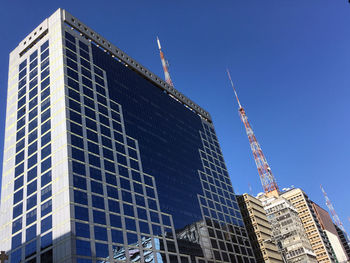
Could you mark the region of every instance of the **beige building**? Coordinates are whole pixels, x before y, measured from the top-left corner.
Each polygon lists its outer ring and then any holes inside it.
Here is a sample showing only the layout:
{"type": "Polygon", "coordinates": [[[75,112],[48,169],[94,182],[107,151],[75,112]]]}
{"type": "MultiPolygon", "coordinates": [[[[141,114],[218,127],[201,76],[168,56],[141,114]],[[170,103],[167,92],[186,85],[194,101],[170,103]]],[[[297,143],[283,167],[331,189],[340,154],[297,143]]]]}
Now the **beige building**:
{"type": "Polygon", "coordinates": [[[330,263],[336,262],[336,258],[334,254],[328,238],[322,229],[314,210],[311,202],[306,194],[299,188],[288,190],[281,195],[283,197],[287,199],[296,209],[303,225],[313,250],[316,255],[316,258],[319,263],[330,263]]]}
{"type": "Polygon", "coordinates": [[[257,197],[261,200],[272,228],[273,239],[276,243],[281,251],[284,262],[291,263],[316,263],[316,256],[307,237],[300,219],[296,210],[288,200],[280,196],[272,196],[268,197],[262,194],[257,197]]]}
{"type": "Polygon", "coordinates": [[[248,232],[249,237],[257,263],[282,263],[283,261],[278,249],[276,245],[272,241],[272,235],[271,226],[267,219],[266,213],[262,205],[261,201],[252,196],[248,194],[244,194],[237,197],[238,203],[240,207],[245,225],[248,232]]]}

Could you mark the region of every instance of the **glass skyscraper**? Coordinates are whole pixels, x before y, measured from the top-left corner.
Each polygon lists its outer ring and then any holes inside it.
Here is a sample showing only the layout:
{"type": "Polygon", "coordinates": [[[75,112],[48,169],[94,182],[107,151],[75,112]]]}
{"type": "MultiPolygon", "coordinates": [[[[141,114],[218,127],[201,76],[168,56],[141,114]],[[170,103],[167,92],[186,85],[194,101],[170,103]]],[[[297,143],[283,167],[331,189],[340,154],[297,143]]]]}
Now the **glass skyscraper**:
{"type": "Polygon", "coordinates": [[[64,10],[59,9],[41,24],[16,47],[10,55],[0,221],[0,250],[7,250],[11,263],[22,262],[190,262],[228,262],[251,263],[255,261],[211,119],[207,112],[64,10]]]}

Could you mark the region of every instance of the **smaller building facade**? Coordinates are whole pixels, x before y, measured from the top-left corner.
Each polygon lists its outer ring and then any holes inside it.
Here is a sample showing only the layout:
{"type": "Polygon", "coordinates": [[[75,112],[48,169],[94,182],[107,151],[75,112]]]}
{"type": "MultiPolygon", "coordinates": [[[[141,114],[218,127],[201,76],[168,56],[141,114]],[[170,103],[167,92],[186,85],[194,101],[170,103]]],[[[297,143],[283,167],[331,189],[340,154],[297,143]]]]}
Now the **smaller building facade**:
{"type": "Polygon", "coordinates": [[[312,206],[312,202],[311,201],[304,191],[299,188],[294,188],[296,189],[291,189],[283,193],[281,196],[287,199],[296,209],[303,225],[313,250],[315,252],[316,256],[318,262],[323,263],[336,262],[337,260],[327,236],[323,231],[312,206]]]}
{"type": "Polygon", "coordinates": [[[280,196],[267,197],[261,194],[258,198],[261,200],[272,228],[273,239],[276,243],[282,254],[284,262],[293,263],[302,262],[315,263],[317,262],[315,253],[313,251],[297,212],[297,211],[288,200],[280,196]]]}
{"type": "Polygon", "coordinates": [[[248,194],[238,195],[237,198],[238,202],[248,234],[253,250],[257,263],[282,263],[283,261],[280,253],[278,249],[276,244],[272,240],[272,233],[271,226],[267,218],[266,213],[262,205],[261,201],[252,196],[248,194]]]}
{"type": "Polygon", "coordinates": [[[349,262],[349,259],[346,254],[345,249],[344,249],[337,231],[329,214],[326,210],[322,208],[318,205],[316,203],[312,202],[312,206],[315,212],[322,229],[323,229],[327,236],[330,242],[337,259],[339,263],[349,262]]]}

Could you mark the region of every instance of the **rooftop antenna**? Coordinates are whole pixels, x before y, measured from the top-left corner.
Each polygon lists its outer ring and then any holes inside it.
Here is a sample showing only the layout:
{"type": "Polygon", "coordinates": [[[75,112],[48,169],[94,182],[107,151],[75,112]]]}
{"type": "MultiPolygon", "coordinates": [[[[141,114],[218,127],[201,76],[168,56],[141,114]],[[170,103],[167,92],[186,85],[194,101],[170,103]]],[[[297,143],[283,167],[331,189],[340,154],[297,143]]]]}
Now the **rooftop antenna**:
{"type": "Polygon", "coordinates": [[[227,68],[227,73],[232,87],[234,91],[236,99],[238,103],[239,109],[238,109],[241,119],[244,124],[254,158],[258,171],[259,175],[264,191],[267,196],[279,196],[279,189],[274,176],[273,175],[270,166],[269,166],[261,148],[257,140],[251,127],[247,117],[245,111],[241,105],[229,71],[227,68]]]}
{"type": "Polygon", "coordinates": [[[229,70],[227,68],[227,73],[232,87],[234,92],[239,106],[239,111],[242,107],[239,100],[238,96],[233,83],[229,70]]]}
{"type": "Polygon", "coordinates": [[[158,47],[160,54],[160,56],[162,64],[165,77],[165,81],[171,86],[174,86],[172,80],[171,80],[168,68],[169,64],[167,60],[166,60],[163,52],[162,51],[160,42],[158,36],[157,37],[157,41],[158,47]]]}
{"type": "Polygon", "coordinates": [[[321,191],[322,191],[326,201],[326,204],[330,212],[335,224],[343,231],[346,236],[348,240],[348,242],[350,242],[350,238],[345,229],[333,206],[327,194],[322,186],[323,185],[320,185],[321,191]]]}
{"type": "Polygon", "coordinates": [[[252,188],[252,187],[250,183],[248,183],[248,187],[250,192],[250,195],[253,195],[252,191],[253,193],[252,188]]]}

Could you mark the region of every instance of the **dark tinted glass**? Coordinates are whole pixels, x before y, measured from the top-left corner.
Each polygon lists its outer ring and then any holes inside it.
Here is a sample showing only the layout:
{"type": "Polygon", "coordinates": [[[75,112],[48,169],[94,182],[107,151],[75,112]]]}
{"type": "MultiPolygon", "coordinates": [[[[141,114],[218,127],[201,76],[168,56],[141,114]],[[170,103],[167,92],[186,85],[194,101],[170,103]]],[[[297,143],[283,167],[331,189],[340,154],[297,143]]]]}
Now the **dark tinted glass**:
{"type": "Polygon", "coordinates": [[[90,167],[89,169],[90,173],[90,177],[97,180],[102,180],[102,175],[100,169],[94,168],[95,167],[90,167]]]}
{"type": "Polygon", "coordinates": [[[23,208],[23,203],[21,203],[13,207],[13,218],[15,218],[20,215],[22,214],[23,208]]]}
{"type": "Polygon", "coordinates": [[[37,167],[36,167],[32,168],[32,169],[28,171],[27,176],[27,180],[28,182],[37,177],[37,167]]]}
{"type": "Polygon", "coordinates": [[[47,217],[41,221],[41,233],[43,233],[47,231],[52,228],[52,217],[51,215],[47,217]]]}
{"type": "Polygon", "coordinates": [[[25,68],[27,64],[27,60],[24,60],[24,61],[20,63],[19,67],[19,71],[20,71],[24,68],[25,68]]]}
{"type": "Polygon", "coordinates": [[[27,210],[31,209],[33,207],[37,204],[37,196],[35,193],[34,195],[28,198],[27,201],[27,210]]]}
{"type": "Polygon", "coordinates": [[[19,178],[15,180],[14,186],[14,190],[16,190],[21,187],[23,186],[24,178],[24,176],[23,176],[19,177],[19,178]]]}
{"type": "Polygon", "coordinates": [[[90,243],[89,241],[77,240],[76,241],[76,251],[77,255],[86,256],[91,256],[91,250],[90,243]]]}
{"type": "Polygon", "coordinates": [[[41,201],[43,201],[52,196],[52,192],[51,185],[50,185],[46,187],[41,190],[41,201]]]}
{"type": "Polygon", "coordinates": [[[91,191],[95,193],[97,193],[103,195],[103,188],[101,183],[95,181],[91,181],[91,191]]]}
{"type": "Polygon", "coordinates": [[[87,194],[84,192],[76,190],[74,190],[74,202],[80,204],[84,205],[88,205],[88,203],[87,194]]]}
{"type": "Polygon", "coordinates": [[[48,172],[47,172],[41,176],[41,187],[43,187],[49,183],[51,182],[51,177],[52,179],[51,175],[51,171],[50,171],[48,172]]]}
{"type": "Polygon", "coordinates": [[[31,210],[33,211],[27,212],[26,217],[26,224],[29,225],[37,220],[37,214],[36,209],[31,210]]]}
{"type": "MultiPolygon", "coordinates": [[[[41,248],[42,250],[52,245],[52,232],[49,233],[41,237],[41,248]]],[[[43,261],[43,260],[40,262],[52,262],[50,261],[43,261]]]]}
{"type": "Polygon", "coordinates": [[[36,250],[36,245],[37,247],[36,240],[35,240],[29,243],[25,246],[25,254],[26,258],[27,258],[35,254],[36,250]]]}
{"type": "MultiPolygon", "coordinates": [[[[125,202],[132,203],[133,199],[129,189],[135,191],[136,205],[151,208],[150,219],[153,223],[149,226],[143,220],[139,226],[145,234],[152,230],[153,234],[161,234],[160,222],[168,226],[173,222],[176,232],[181,232],[184,228],[204,221],[202,211],[220,222],[213,227],[218,228],[222,225],[236,223],[239,227],[243,226],[242,220],[237,220],[228,213],[228,207],[235,205],[231,197],[232,187],[228,190],[226,184],[231,185],[213,127],[194,113],[173,99],[151,83],[120,63],[116,62],[112,57],[98,48],[92,45],[93,62],[98,66],[94,68],[95,72],[96,90],[98,94],[103,94],[103,86],[107,85],[111,108],[118,112],[110,111],[105,107],[106,101],[104,96],[97,95],[99,119],[102,124],[100,128],[103,147],[103,155],[108,160],[112,157],[108,151],[111,147],[110,141],[108,115],[112,116],[114,132],[113,137],[118,142],[113,142],[114,146],[118,153],[117,159],[119,175],[126,178],[120,179],[122,189],[120,198],[125,202]],[[204,203],[199,203],[198,196],[202,196],[216,203],[211,210],[200,208],[204,203]],[[131,175],[134,180],[141,183],[145,183],[148,187],[128,181],[129,176],[128,169],[124,167],[129,165],[134,169],[131,175]],[[134,171],[141,169],[137,149],[139,149],[143,172],[152,176],[155,180],[134,171]],[[128,151],[125,151],[124,140],[122,133],[124,127],[127,134],[126,141],[128,151]],[[161,217],[160,210],[171,215],[172,219],[168,216],[161,217]],[[119,111],[123,114],[123,125],[121,121],[119,111]],[[199,154],[200,150],[207,154],[203,157],[199,154]],[[205,176],[199,176],[198,171],[202,172],[205,176]],[[107,77],[107,82],[103,79],[103,75],[107,77]],[[118,104],[122,105],[120,110],[118,104]],[[145,194],[147,198],[140,195],[145,194]],[[105,74],[100,69],[105,70],[105,74]]],[[[199,245],[188,238],[186,241],[178,240],[178,246],[181,253],[203,257],[203,252],[199,245]]],[[[113,188],[107,188],[109,211],[114,212],[113,193],[113,188]]],[[[216,244],[220,260],[228,258],[225,246],[216,244]]],[[[124,215],[134,216],[134,206],[127,204],[123,204],[124,215]]],[[[137,208],[137,218],[147,220],[148,216],[144,209],[137,208]]],[[[134,233],[127,233],[127,243],[138,242],[134,233]]],[[[117,184],[112,176],[106,174],[106,183],[117,184]]],[[[128,219],[127,228],[134,231],[135,225],[128,219]]],[[[104,160],[104,167],[110,167],[108,161],[104,160]]],[[[172,233],[171,229],[167,228],[167,232],[172,233]]],[[[239,229],[245,232],[244,228],[239,229]]]]}
{"type": "Polygon", "coordinates": [[[50,200],[46,202],[41,205],[41,215],[42,217],[46,215],[52,211],[52,201],[50,200]]]}
{"type": "Polygon", "coordinates": [[[105,225],[106,224],[106,220],[105,213],[100,211],[94,210],[93,211],[93,222],[99,224],[105,225]]]}
{"type": "Polygon", "coordinates": [[[23,200],[23,189],[20,190],[15,193],[14,192],[13,199],[13,204],[17,204],[19,202],[23,200]]]}
{"type": "Polygon", "coordinates": [[[112,242],[117,243],[123,244],[123,235],[122,231],[113,229],[111,230],[112,238],[112,242]]]}
{"type": "Polygon", "coordinates": [[[37,190],[37,182],[36,180],[27,185],[27,196],[31,195],[31,194],[37,190]]]}
{"type": "Polygon", "coordinates": [[[47,49],[49,45],[49,40],[46,41],[42,44],[40,48],[40,49],[42,53],[45,49],[46,51],[46,47],[47,49]]]}
{"type": "Polygon", "coordinates": [[[107,229],[103,227],[98,226],[94,226],[94,232],[96,241],[97,240],[107,241],[107,229]]]}
{"type": "Polygon", "coordinates": [[[104,198],[100,197],[101,196],[92,195],[92,203],[93,207],[103,209],[105,208],[104,202],[104,198]]]}
{"type": "Polygon", "coordinates": [[[36,225],[34,225],[26,229],[26,241],[29,241],[35,238],[36,236],[36,225]]]}
{"type": "Polygon", "coordinates": [[[86,180],[85,178],[75,175],[73,177],[73,183],[74,187],[79,188],[85,190],[87,189],[86,180]]]}
{"type": "Polygon", "coordinates": [[[116,213],[120,213],[120,211],[119,202],[112,200],[108,200],[109,211],[112,212],[116,213]]]}
{"type": "Polygon", "coordinates": [[[110,220],[111,226],[120,228],[122,227],[121,218],[119,215],[110,214],[110,220]]]}
{"type": "Polygon", "coordinates": [[[20,233],[12,237],[12,240],[11,245],[12,249],[14,249],[21,245],[22,235],[22,233],[20,233]]]}
{"type": "Polygon", "coordinates": [[[46,171],[50,168],[51,168],[51,157],[47,158],[46,160],[42,161],[41,166],[41,171],[42,173],[46,171]]]}
{"type": "Polygon", "coordinates": [[[80,237],[89,238],[90,238],[90,232],[89,225],[84,223],[76,222],[75,224],[76,232],[76,236],[80,237]]]}
{"type": "Polygon", "coordinates": [[[17,232],[18,231],[22,228],[22,218],[20,218],[16,220],[12,223],[12,234],[17,232]]]}
{"type": "Polygon", "coordinates": [[[88,209],[84,207],[76,206],[75,207],[75,218],[80,220],[87,221],[89,220],[88,211],[88,209]]]}

